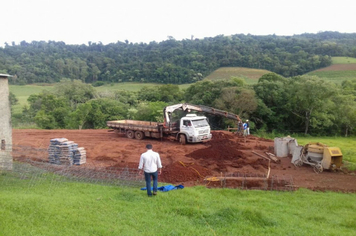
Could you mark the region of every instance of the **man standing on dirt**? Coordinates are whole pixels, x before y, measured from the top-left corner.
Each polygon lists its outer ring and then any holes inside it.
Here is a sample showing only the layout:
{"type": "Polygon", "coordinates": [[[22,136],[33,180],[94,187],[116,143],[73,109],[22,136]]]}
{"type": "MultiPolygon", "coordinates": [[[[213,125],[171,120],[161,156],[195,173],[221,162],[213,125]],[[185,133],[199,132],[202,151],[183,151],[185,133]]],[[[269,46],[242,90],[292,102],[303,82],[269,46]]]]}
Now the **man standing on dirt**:
{"type": "Polygon", "coordinates": [[[246,135],[250,135],[250,129],[249,124],[249,120],[246,120],[246,135]]]}
{"type": "Polygon", "coordinates": [[[160,176],[162,166],[161,162],[160,155],[152,150],[152,145],[147,143],[146,147],[147,151],[141,154],[138,170],[139,168],[139,173],[142,174],[142,169],[145,177],[147,193],[150,198],[152,196],[151,185],[151,177],[153,181],[153,195],[157,195],[158,181],[158,173],[160,176]]]}
{"type": "Polygon", "coordinates": [[[243,136],[247,136],[247,124],[245,121],[243,124],[243,136]]]}

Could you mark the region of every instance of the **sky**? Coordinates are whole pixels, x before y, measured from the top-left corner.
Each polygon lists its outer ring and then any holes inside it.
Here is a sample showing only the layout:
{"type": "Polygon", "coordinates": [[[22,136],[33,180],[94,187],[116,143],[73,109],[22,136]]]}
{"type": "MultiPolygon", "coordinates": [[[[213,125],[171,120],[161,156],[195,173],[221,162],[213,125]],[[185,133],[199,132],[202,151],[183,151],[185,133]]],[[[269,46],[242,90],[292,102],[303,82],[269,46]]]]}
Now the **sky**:
{"type": "Polygon", "coordinates": [[[89,41],[106,44],[127,40],[134,43],[148,43],[153,41],[160,42],[172,37],[178,40],[197,38],[214,37],[218,35],[248,34],[257,35],[276,35],[283,36],[306,33],[317,33],[321,31],[337,31],[343,33],[356,33],[355,17],[355,10],[353,0],[326,1],[322,0],[220,0],[98,0],[3,0],[0,4],[1,13],[0,24],[0,47],[13,42],[18,44],[22,41],[62,41],[68,44],[88,44],[89,41]]]}

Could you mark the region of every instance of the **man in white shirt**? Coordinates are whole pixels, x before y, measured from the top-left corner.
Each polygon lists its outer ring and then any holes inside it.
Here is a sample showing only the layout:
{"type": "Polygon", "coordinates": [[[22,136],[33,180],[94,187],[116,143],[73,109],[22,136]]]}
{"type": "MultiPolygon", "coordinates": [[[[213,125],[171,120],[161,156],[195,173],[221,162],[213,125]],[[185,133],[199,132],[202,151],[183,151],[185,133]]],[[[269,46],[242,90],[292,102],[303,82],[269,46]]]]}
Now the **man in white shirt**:
{"type": "Polygon", "coordinates": [[[161,162],[160,155],[152,150],[152,145],[147,143],[146,147],[147,151],[141,155],[139,164],[138,168],[141,175],[143,170],[145,178],[146,183],[147,193],[149,197],[152,196],[151,185],[151,177],[153,181],[153,195],[157,195],[158,181],[158,174],[161,174],[161,170],[162,166],[161,162]]]}

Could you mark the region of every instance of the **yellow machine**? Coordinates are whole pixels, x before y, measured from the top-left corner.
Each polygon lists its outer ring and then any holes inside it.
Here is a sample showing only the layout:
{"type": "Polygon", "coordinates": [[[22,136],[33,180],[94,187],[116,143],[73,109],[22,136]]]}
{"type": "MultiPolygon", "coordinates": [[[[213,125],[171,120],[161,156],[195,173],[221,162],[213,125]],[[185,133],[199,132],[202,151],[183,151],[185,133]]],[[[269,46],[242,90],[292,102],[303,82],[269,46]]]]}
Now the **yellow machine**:
{"type": "Polygon", "coordinates": [[[342,154],[341,150],[337,147],[329,147],[321,143],[317,142],[318,143],[309,143],[301,148],[300,155],[299,157],[293,156],[293,163],[298,166],[301,166],[303,163],[311,165],[314,167],[314,171],[318,173],[322,172],[324,169],[331,170],[340,169],[342,164],[342,154]]]}
{"type": "Polygon", "coordinates": [[[325,147],[324,150],[323,159],[321,163],[323,168],[326,169],[338,169],[341,167],[342,163],[342,155],[341,150],[337,147],[325,147]]]}

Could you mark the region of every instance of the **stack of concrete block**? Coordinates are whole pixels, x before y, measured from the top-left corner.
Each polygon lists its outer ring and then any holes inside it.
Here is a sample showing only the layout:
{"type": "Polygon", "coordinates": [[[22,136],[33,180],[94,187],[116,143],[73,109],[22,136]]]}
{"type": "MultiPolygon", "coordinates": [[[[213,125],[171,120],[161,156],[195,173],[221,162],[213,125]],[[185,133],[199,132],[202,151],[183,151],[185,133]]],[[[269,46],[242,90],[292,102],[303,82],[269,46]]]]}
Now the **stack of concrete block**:
{"type": "Polygon", "coordinates": [[[64,165],[71,165],[75,164],[77,165],[84,164],[86,161],[86,153],[84,149],[85,148],[78,148],[78,144],[77,144],[72,141],[68,141],[68,139],[64,138],[56,138],[50,140],[50,144],[48,149],[49,155],[49,162],[53,164],[64,165]]]}
{"type": "Polygon", "coordinates": [[[49,157],[49,162],[52,164],[61,164],[60,161],[61,151],[60,147],[63,142],[67,142],[69,140],[65,138],[56,138],[50,140],[50,144],[48,149],[49,157]]]}
{"type": "Polygon", "coordinates": [[[85,147],[78,147],[76,151],[74,152],[74,156],[73,160],[75,165],[80,165],[86,163],[86,152],[84,148],[85,147]]]}

